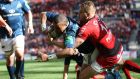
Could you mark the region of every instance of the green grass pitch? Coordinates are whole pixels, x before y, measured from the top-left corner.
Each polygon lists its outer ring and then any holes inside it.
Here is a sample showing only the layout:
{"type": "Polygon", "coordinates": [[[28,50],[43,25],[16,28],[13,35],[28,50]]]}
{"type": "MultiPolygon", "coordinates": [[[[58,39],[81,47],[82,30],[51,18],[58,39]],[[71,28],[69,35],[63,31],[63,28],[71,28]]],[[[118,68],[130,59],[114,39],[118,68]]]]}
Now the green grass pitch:
{"type": "MultiPolygon", "coordinates": [[[[25,79],[62,79],[63,75],[63,66],[64,64],[63,59],[58,59],[56,60],[52,60],[45,62],[38,62],[34,60],[30,61],[25,61],[25,79]]],[[[7,70],[5,64],[5,60],[0,60],[0,79],[9,79],[7,70]]],[[[69,70],[68,79],[74,79],[76,78],[75,75],[76,77],[75,72],[75,62],[73,61],[72,60],[70,66],[69,70]]],[[[131,72],[131,75],[136,78],[139,79],[140,79],[140,74],[131,72]]],[[[136,59],[138,60],[133,60],[136,62],[140,64],[140,59],[136,59]]],[[[127,79],[123,76],[125,75],[121,72],[121,74],[123,77],[123,79],[127,79]]]]}

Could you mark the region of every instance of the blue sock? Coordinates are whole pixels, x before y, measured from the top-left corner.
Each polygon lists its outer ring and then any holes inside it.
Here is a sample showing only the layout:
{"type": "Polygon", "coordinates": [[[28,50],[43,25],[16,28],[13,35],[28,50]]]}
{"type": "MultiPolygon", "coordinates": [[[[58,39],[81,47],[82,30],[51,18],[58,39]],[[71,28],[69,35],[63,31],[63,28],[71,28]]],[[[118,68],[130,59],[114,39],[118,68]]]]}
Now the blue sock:
{"type": "Polygon", "coordinates": [[[23,78],[24,76],[24,60],[20,63],[22,63],[22,65],[20,73],[23,78]]]}
{"type": "Polygon", "coordinates": [[[24,74],[23,75],[24,71],[24,61],[18,60],[16,60],[16,76],[18,77],[22,77],[24,74]]]}
{"type": "Polygon", "coordinates": [[[9,73],[10,79],[15,79],[15,73],[14,75],[15,71],[15,67],[13,66],[7,66],[7,69],[9,73]]]}

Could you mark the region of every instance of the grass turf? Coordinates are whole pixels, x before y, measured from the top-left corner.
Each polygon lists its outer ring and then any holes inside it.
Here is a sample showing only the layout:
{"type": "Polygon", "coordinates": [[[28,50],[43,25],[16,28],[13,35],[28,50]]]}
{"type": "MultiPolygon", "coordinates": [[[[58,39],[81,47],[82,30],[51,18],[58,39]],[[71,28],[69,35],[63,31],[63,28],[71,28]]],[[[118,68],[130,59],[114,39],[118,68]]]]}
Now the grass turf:
{"type": "MultiPolygon", "coordinates": [[[[45,62],[29,61],[25,61],[25,79],[62,79],[63,73],[63,59],[59,59],[57,60],[52,60],[45,62]]],[[[5,60],[0,60],[0,79],[9,79],[7,70],[5,64],[5,60]]],[[[75,79],[75,62],[73,61],[71,61],[70,68],[69,67],[69,72],[68,79],[75,79]]],[[[131,75],[136,78],[139,79],[140,79],[140,74],[138,74],[131,72],[131,75]]],[[[139,62],[140,59],[136,59],[138,60],[133,60],[136,62],[140,64],[140,60],[139,62]]],[[[123,79],[127,79],[123,76],[125,75],[121,72],[121,74],[123,78],[123,79]]]]}

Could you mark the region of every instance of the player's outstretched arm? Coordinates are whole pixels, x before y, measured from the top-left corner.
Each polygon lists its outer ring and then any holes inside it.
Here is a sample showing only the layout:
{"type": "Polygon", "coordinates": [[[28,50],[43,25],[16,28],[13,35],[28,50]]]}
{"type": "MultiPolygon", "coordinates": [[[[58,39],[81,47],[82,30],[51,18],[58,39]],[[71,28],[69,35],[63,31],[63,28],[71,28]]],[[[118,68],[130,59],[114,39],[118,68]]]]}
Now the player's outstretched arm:
{"type": "Polygon", "coordinates": [[[42,31],[45,31],[47,27],[46,28],[46,23],[47,19],[46,12],[41,12],[41,27],[42,31]]]}

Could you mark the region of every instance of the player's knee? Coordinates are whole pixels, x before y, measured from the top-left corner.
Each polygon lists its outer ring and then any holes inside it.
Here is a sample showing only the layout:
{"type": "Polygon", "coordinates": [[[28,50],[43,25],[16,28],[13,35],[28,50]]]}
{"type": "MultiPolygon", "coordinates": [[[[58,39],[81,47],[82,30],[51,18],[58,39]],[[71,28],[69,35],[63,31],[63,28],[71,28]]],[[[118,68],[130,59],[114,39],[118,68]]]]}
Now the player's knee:
{"type": "Polygon", "coordinates": [[[24,58],[24,54],[22,54],[16,53],[16,56],[17,60],[23,60],[24,58]]]}
{"type": "Polygon", "coordinates": [[[24,60],[24,56],[16,56],[16,59],[19,60],[24,60]]]}
{"type": "Polygon", "coordinates": [[[14,65],[14,56],[12,55],[8,56],[7,55],[6,61],[6,65],[10,66],[14,65]]]}
{"type": "Polygon", "coordinates": [[[24,50],[17,50],[15,51],[16,57],[17,59],[22,60],[23,60],[24,56],[24,50]]]}

